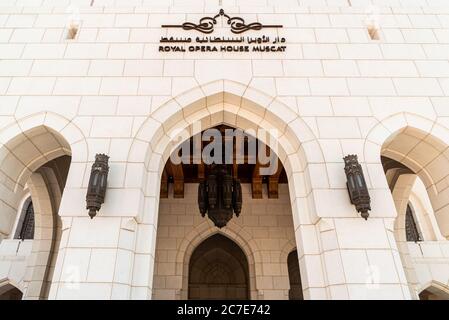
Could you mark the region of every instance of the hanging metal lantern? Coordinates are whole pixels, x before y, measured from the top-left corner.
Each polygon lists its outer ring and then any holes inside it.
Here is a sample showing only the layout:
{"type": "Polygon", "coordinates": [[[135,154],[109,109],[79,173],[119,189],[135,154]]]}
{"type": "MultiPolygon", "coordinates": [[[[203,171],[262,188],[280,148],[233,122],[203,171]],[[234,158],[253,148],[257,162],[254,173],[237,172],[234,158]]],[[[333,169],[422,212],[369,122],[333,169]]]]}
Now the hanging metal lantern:
{"type": "Polygon", "coordinates": [[[86,207],[89,211],[89,215],[91,219],[96,216],[98,210],[100,210],[101,206],[104,202],[107,186],[107,180],[108,176],[109,168],[108,164],[109,156],[102,154],[97,154],[95,161],[92,167],[91,172],[86,199],[86,207]]]}
{"type": "Polygon", "coordinates": [[[355,205],[357,210],[366,221],[369,216],[368,210],[371,210],[370,202],[370,198],[366,182],[364,177],[363,170],[358,160],[357,155],[349,155],[344,157],[346,178],[347,178],[347,186],[350,198],[352,204],[355,205]]]}
{"type": "Polygon", "coordinates": [[[198,192],[198,203],[200,212],[203,217],[207,214],[217,227],[221,228],[227,225],[234,212],[238,218],[241,211],[242,205],[242,194],[240,181],[236,179],[233,179],[232,175],[228,173],[226,165],[216,165],[212,167],[211,171],[206,180],[200,182],[198,192]]]}

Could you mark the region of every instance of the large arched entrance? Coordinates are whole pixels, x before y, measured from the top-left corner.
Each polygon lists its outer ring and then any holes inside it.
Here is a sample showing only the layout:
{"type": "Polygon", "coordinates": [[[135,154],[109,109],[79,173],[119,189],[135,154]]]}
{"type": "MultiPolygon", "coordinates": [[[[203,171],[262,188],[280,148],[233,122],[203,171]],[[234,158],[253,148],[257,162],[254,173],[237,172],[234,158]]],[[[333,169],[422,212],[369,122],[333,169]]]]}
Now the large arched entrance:
{"type": "MultiPolygon", "coordinates": [[[[188,266],[190,257],[195,247],[202,241],[218,231],[208,218],[202,218],[198,209],[197,196],[198,186],[193,183],[180,183],[180,172],[166,167],[167,162],[176,146],[205,129],[221,125],[254,130],[266,130],[268,138],[261,140],[266,145],[274,150],[283,166],[288,183],[279,184],[280,204],[268,196],[270,178],[256,177],[261,180],[263,200],[253,198],[251,182],[242,186],[243,197],[254,207],[243,205],[241,216],[233,219],[220,231],[240,245],[248,258],[250,277],[250,299],[288,299],[289,284],[287,262],[287,254],[297,246],[301,272],[306,274],[303,279],[304,298],[323,297],[325,287],[322,264],[315,263],[318,252],[318,234],[307,232],[317,228],[316,223],[318,219],[312,200],[311,185],[306,182],[310,173],[307,165],[311,151],[316,161],[322,161],[322,154],[314,133],[295,111],[276,99],[242,84],[226,80],[220,80],[188,91],[158,107],[139,129],[131,146],[129,160],[146,168],[145,180],[154,182],[145,184],[145,208],[137,218],[138,230],[147,236],[156,238],[156,245],[151,248],[148,260],[135,259],[135,270],[150,270],[151,279],[142,278],[136,285],[145,286],[149,283],[151,290],[138,295],[145,299],[150,292],[153,299],[188,299],[188,266]],[[182,140],[174,138],[180,130],[188,133],[182,140]],[[318,276],[310,283],[311,273],[318,276]],[[303,245],[304,241],[315,245],[303,245]],[[277,225],[274,229],[269,225],[277,225]]],[[[321,166],[314,169],[325,175],[325,168],[321,166]]],[[[148,251],[138,249],[135,253],[145,255],[148,251]]],[[[134,272],[136,279],[140,279],[140,272],[134,272]]]]}
{"type": "Polygon", "coordinates": [[[248,262],[244,253],[240,247],[234,242],[228,238],[219,234],[215,234],[204,241],[197,247],[190,258],[189,269],[189,286],[188,299],[213,300],[237,300],[249,298],[249,283],[248,262]]]}
{"type": "MultiPolygon", "coordinates": [[[[390,189],[393,193],[398,209],[398,216],[405,220],[407,208],[410,196],[411,188],[416,179],[420,179],[424,185],[429,200],[433,208],[432,219],[436,222],[438,230],[429,230],[428,235],[425,240],[436,240],[435,237],[439,235],[447,238],[449,229],[448,216],[448,199],[447,195],[449,188],[445,182],[449,174],[448,166],[449,160],[447,155],[448,145],[436,136],[426,131],[408,126],[391,134],[383,144],[381,150],[381,159],[390,189]],[[401,193],[395,198],[395,192],[396,188],[401,193]]],[[[432,225],[430,217],[426,217],[427,225],[432,225]]]]}
{"type": "MultiPolygon", "coordinates": [[[[449,174],[448,167],[449,159],[447,155],[448,145],[441,139],[444,130],[436,126],[429,130],[428,120],[421,118],[417,118],[414,126],[407,125],[404,115],[397,115],[388,120],[389,123],[399,124],[405,123],[404,127],[398,128],[393,126],[390,133],[385,132],[384,139],[379,140],[378,149],[388,185],[392,194],[397,213],[392,230],[396,241],[398,253],[405,272],[405,279],[402,275],[402,280],[408,288],[412,298],[418,299],[419,288],[424,284],[433,281],[447,283],[447,273],[437,272],[438,266],[427,266],[423,263],[427,258],[427,252],[438,252],[446,240],[448,227],[447,218],[447,195],[449,191],[446,181],[449,174]]],[[[431,258],[437,258],[443,261],[447,259],[443,254],[433,254],[431,258]]],[[[369,150],[373,145],[367,144],[369,150]]],[[[425,293],[421,296],[432,296],[425,293]]],[[[365,152],[366,157],[372,156],[365,152]]],[[[371,135],[368,140],[372,139],[371,135]]]]}
{"type": "Polygon", "coordinates": [[[61,236],[61,222],[58,213],[71,162],[71,147],[68,141],[57,131],[45,125],[40,125],[18,133],[1,146],[0,173],[2,177],[0,198],[2,219],[0,219],[0,230],[5,236],[0,246],[0,255],[6,255],[4,260],[9,262],[9,273],[0,275],[17,283],[24,299],[44,299],[48,298],[61,236]],[[2,248],[15,243],[18,249],[15,254],[6,252],[2,248]]]}
{"type": "MultiPolygon", "coordinates": [[[[174,153],[186,161],[176,163],[177,158],[172,156],[167,161],[163,171],[160,191],[160,213],[156,249],[156,260],[154,282],[154,299],[175,298],[178,291],[180,299],[288,299],[289,284],[288,279],[287,260],[283,258],[284,250],[290,250],[295,247],[295,235],[286,175],[284,168],[273,150],[254,136],[224,124],[219,125],[205,130],[187,139],[174,153]],[[227,178],[234,181],[231,185],[232,190],[236,191],[236,182],[241,186],[241,211],[235,212],[235,194],[228,197],[233,210],[226,210],[226,186],[225,177],[216,179],[213,187],[210,180],[212,176],[221,177],[221,171],[226,172],[227,178]],[[209,194],[205,200],[201,198],[199,189],[202,183],[208,184],[209,194]],[[268,163],[261,164],[258,152],[274,156],[268,163]],[[208,213],[202,212],[200,203],[204,200],[208,201],[208,213]],[[222,209],[213,212],[211,197],[217,198],[216,206],[222,209]],[[197,159],[194,152],[196,143],[201,153],[201,159],[197,159]],[[211,192],[212,188],[217,190],[214,196],[211,192]]],[[[296,255],[296,266],[299,263],[296,255]]]]}
{"type": "Polygon", "coordinates": [[[447,286],[445,285],[439,284],[441,283],[432,282],[432,283],[419,293],[419,299],[422,300],[449,300],[449,292],[447,286]]]}

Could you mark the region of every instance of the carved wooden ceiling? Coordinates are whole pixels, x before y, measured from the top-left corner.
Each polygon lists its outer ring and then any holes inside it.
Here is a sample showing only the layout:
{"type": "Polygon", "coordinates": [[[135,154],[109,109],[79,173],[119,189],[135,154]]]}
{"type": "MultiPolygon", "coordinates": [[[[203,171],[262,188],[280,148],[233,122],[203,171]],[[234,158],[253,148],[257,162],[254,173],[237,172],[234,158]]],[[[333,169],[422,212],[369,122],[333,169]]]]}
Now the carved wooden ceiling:
{"type": "MultiPolygon", "coordinates": [[[[248,155],[248,145],[246,140],[244,155],[245,163],[241,164],[236,164],[236,139],[233,138],[234,157],[233,164],[229,164],[234,178],[238,179],[243,183],[251,183],[252,187],[252,198],[261,200],[263,185],[267,184],[268,198],[278,198],[278,185],[281,183],[287,183],[287,177],[284,168],[279,160],[277,170],[274,174],[268,176],[264,175],[260,175],[259,170],[263,166],[255,159],[248,155]]],[[[206,178],[211,166],[204,163],[196,164],[189,160],[189,164],[173,164],[171,160],[168,160],[163,171],[162,176],[160,196],[163,198],[168,198],[169,183],[173,185],[173,194],[174,198],[184,198],[184,183],[197,183],[206,178]]],[[[226,129],[234,129],[224,125],[214,127],[222,133],[222,145],[226,144],[223,140],[231,138],[226,137],[224,133],[226,129]]],[[[202,151],[208,144],[212,141],[202,141],[202,151]]],[[[191,150],[193,150],[193,136],[190,140],[191,150]]],[[[264,145],[267,150],[267,154],[271,153],[271,149],[264,145]]],[[[190,158],[193,160],[193,154],[190,158]]]]}

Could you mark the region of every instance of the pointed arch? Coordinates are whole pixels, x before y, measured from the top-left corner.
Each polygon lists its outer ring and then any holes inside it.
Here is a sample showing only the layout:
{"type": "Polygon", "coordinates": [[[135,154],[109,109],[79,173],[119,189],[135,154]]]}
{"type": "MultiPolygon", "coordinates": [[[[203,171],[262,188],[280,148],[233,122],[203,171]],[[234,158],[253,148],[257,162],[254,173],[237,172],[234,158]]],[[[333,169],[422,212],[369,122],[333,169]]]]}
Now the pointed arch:
{"type": "Polygon", "coordinates": [[[421,300],[449,300],[449,286],[441,283],[437,281],[432,281],[423,285],[418,289],[419,295],[421,300]]]}
{"type": "Polygon", "coordinates": [[[23,293],[19,286],[17,285],[12,281],[6,278],[2,279],[0,279],[0,300],[21,300],[23,296],[23,293]]]}
{"type": "Polygon", "coordinates": [[[59,115],[49,112],[40,112],[17,120],[0,130],[0,211],[2,215],[0,227],[0,232],[10,237],[25,187],[30,190],[33,203],[35,220],[35,231],[34,238],[31,242],[31,249],[23,275],[18,275],[16,280],[23,285],[24,298],[29,299],[37,299],[47,297],[49,286],[58,248],[58,240],[60,236],[58,229],[60,225],[58,214],[59,206],[70,166],[74,162],[86,163],[88,151],[86,140],[81,130],[69,120],[59,115]]]}
{"type": "MultiPolygon", "coordinates": [[[[145,173],[143,181],[144,205],[137,219],[138,223],[151,225],[153,230],[157,229],[160,189],[162,173],[166,162],[174,149],[181,143],[202,130],[222,124],[237,128],[250,128],[257,132],[264,129],[267,133],[265,137],[257,137],[275,152],[285,168],[288,180],[294,225],[297,236],[302,237],[300,230],[296,230],[300,223],[315,224],[318,220],[313,203],[313,194],[306,181],[309,174],[308,163],[322,163],[324,159],[321,148],[312,130],[300,117],[297,112],[276,99],[249,87],[232,81],[221,80],[194,88],[173,99],[169,100],[154,110],[136,133],[128,157],[128,162],[134,166],[140,165],[145,173]],[[173,137],[181,131],[185,133],[182,140],[173,141],[173,137]]],[[[319,241],[308,237],[297,241],[297,246],[301,248],[300,252],[307,255],[312,253],[304,252],[303,241],[319,241]]],[[[308,272],[324,272],[316,269],[308,272]]],[[[326,170],[324,165],[319,170],[326,170]]],[[[149,286],[142,282],[141,286],[149,286]]]]}
{"type": "MultiPolygon", "coordinates": [[[[255,288],[254,259],[252,251],[249,251],[247,246],[242,246],[241,239],[237,235],[231,236],[233,232],[223,232],[212,229],[209,235],[204,238],[197,237],[195,243],[189,243],[188,250],[184,256],[185,273],[183,276],[183,296],[180,298],[192,298],[191,294],[192,274],[192,260],[200,247],[215,237],[221,237],[227,240],[235,246],[241,253],[234,259],[242,264],[244,276],[244,281],[247,287],[245,296],[241,296],[242,299],[247,299],[251,297],[256,298],[254,295],[258,293],[253,289],[255,288]],[[250,254],[250,260],[248,254],[250,254]]],[[[196,258],[201,258],[197,256],[196,258]]]]}
{"type": "Polygon", "coordinates": [[[20,119],[0,130],[0,179],[1,183],[0,210],[3,215],[3,222],[0,226],[0,232],[7,235],[10,233],[20,199],[20,192],[32,174],[43,165],[59,157],[66,155],[71,157],[71,162],[86,162],[88,151],[86,140],[81,130],[70,121],[59,115],[48,112],[42,112],[20,119]]]}
{"type": "MultiPolygon", "coordinates": [[[[417,288],[424,279],[428,279],[428,275],[425,270],[417,268],[414,260],[423,257],[419,252],[420,245],[413,242],[407,242],[405,230],[406,224],[406,214],[412,192],[412,188],[416,183],[417,177],[423,182],[436,219],[438,228],[426,234],[442,235],[447,238],[449,237],[449,186],[447,182],[449,177],[449,129],[439,124],[437,120],[406,112],[402,112],[388,117],[378,122],[370,131],[367,136],[364,147],[364,156],[368,165],[382,167],[386,174],[384,189],[390,188],[396,209],[393,232],[401,261],[404,269],[406,279],[402,280],[406,283],[412,297],[417,298],[417,288]]],[[[433,216],[423,221],[419,221],[429,227],[433,225],[433,216]]]]}
{"type": "Polygon", "coordinates": [[[365,159],[368,164],[380,164],[380,155],[385,156],[405,165],[415,174],[419,176],[424,183],[430,198],[442,236],[449,237],[449,185],[446,181],[449,176],[449,130],[438,123],[434,120],[407,113],[399,113],[381,121],[370,131],[365,142],[364,151],[365,159]]]}

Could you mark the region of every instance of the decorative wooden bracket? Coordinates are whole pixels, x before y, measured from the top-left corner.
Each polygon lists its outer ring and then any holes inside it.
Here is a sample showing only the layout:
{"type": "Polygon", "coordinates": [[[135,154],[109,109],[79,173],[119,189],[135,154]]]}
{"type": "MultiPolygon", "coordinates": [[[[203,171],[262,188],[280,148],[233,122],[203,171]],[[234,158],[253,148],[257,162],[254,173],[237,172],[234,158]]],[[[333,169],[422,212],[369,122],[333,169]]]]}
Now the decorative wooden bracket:
{"type": "Polygon", "coordinates": [[[282,171],[283,167],[280,161],[278,159],[278,165],[276,173],[268,177],[268,198],[275,199],[279,198],[279,178],[282,171]]]}
{"type": "Polygon", "coordinates": [[[162,173],[161,182],[160,194],[160,198],[168,198],[168,175],[165,168],[164,169],[162,173]]]}
{"type": "Polygon", "coordinates": [[[262,182],[263,178],[260,174],[260,163],[257,161],[255,166],[254,169],[252,177],[252,198],[255,199],[262,199],[262,182]]]}

